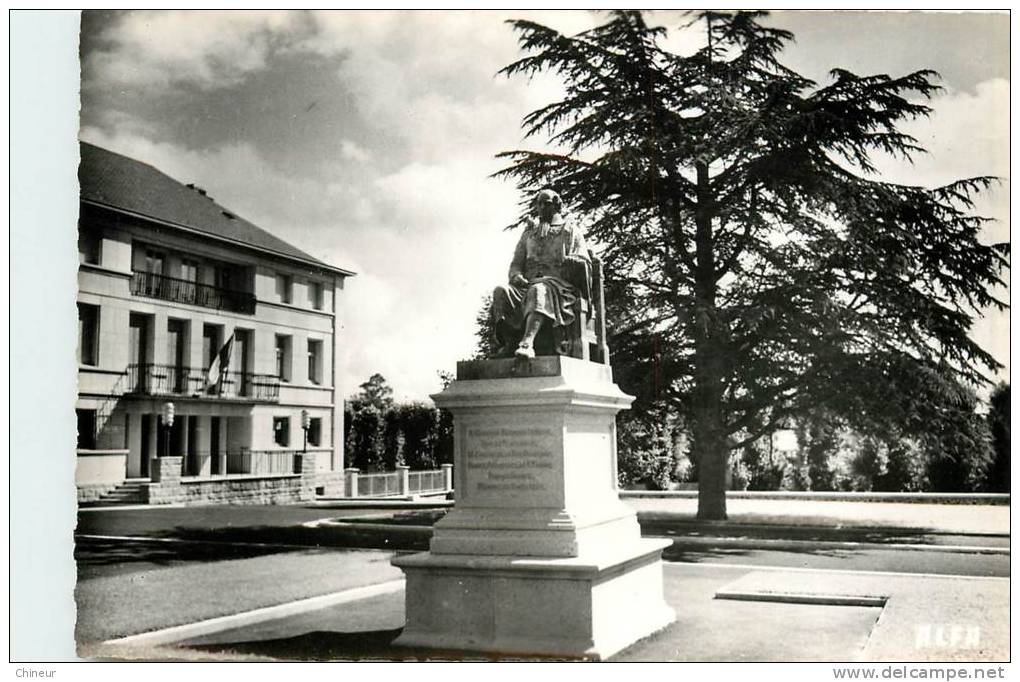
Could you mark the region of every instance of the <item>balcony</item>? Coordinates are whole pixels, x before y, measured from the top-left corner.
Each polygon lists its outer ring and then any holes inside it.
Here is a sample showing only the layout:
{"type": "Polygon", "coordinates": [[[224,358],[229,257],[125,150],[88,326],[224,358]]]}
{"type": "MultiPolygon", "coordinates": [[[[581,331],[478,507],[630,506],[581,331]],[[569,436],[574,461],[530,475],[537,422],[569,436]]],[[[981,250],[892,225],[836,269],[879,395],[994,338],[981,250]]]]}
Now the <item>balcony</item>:
{"type": "Polygon", "coordinates": [[[146,364],[130,364],[127,372],[125,393],[152,396],[166,396],[245,400],[263,402],[278,402],[280,384],[278,376],[245,372],[222,372],[210,382],[206,371],[182,366],[146,364]]]}
{"type": "Polygon", "coordinates": [[[134,271],[131,282],[131,293],[135,295],[251,315],[255,313],[256,298],[253,294],[171,277],[155,273],[134,271]]]}

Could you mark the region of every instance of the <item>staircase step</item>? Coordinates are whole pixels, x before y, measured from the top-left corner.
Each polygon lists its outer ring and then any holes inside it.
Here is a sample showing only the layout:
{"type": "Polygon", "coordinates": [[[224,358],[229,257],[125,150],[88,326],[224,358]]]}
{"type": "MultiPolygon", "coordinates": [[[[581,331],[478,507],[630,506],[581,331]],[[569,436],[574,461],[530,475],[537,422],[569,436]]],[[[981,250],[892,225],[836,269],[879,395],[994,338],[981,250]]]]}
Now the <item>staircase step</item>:
{"type": "Polygon", "coordinates": [[[129,479],[112,490],[100,496],[95,502],[99,504],[145,504],[145,499],[143,486],[150,482],[146,479],[129,479]]]}

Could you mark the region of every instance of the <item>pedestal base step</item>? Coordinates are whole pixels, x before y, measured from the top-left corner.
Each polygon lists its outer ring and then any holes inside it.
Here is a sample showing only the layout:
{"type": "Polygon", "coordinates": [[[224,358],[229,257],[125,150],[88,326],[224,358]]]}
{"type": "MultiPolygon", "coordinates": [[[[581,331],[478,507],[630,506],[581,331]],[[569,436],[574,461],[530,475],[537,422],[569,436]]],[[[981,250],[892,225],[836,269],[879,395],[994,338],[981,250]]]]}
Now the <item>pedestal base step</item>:
{"type": "Polygon", "coordinates": [[[641,539],[609,552],[570,558],[543,559],[488,555],[438,555],[426,553],[394,558],[393,563],[407,575],[406,598],[407,623],[396,645],[489,652],[510,655],[541,655],[602,660],[675,621],[675,614],[663,600],[661,552],[671,541],[641,539]]]}

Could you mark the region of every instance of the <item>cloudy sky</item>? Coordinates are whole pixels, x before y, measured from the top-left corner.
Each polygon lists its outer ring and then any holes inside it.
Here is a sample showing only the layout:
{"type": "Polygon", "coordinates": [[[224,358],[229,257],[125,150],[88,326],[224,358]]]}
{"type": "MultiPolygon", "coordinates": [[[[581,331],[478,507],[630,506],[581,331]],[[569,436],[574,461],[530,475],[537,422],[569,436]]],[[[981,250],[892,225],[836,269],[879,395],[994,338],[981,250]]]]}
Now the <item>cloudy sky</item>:
{"type": "MultiPolygon", "coordinates": [[[[348,285],[342,370],[352,386],[381,371],[402,398],[422,398],[438,389],[437,371],[450,369],[474,349],[474,318],[483,295],[503,279],[516,237],[502,228],[516,217],[518,197],[512,185],[487,177],[501,166],[494,154],[523,146],[540,147],[543,140],[521,141],[520,118],[556,96],[559,84],[552,78],[506,80],[495,73],[520,55],[504,18],[532,18],[569,33],[586,29],[602,19],[589,13],[399,12],[278,12],[256,13],[171,11],[167,12],[85,12],[82,19],[82,139],[152,164],[181,181],[198,183],[220,203],[327,262],[359,272],[348,285]]],[[[798,38],[785,55],[786,64],[821,82],[835,65],[859,73],[899,74],[924,67],[940,71],[945,90],[932,101],[935,116],[907,127],[931,152],[912,167],[886,159],[881,168],[893,180],[931,185],[978,173],[1008,177],[1009,22],[1007,14],[835,13],[785,13],[775,14],[770,21],[793,31],[798,38]]],[[[975,334],[1003,363],[1008,362],[1008,316],[998,314],[981,321],[975,334]]],[[[1008,240],[1008,194],[1005,186],[982,198],[980,211],[1000,220],[988,230],[988,239],[1008,240]]],[[[670,48],[690,52],[701,37],[674,30],[667,41],[670,48]]],[[[657,13],[651,19],[671,28],[686,21],[675,14],[657,13]]]]}

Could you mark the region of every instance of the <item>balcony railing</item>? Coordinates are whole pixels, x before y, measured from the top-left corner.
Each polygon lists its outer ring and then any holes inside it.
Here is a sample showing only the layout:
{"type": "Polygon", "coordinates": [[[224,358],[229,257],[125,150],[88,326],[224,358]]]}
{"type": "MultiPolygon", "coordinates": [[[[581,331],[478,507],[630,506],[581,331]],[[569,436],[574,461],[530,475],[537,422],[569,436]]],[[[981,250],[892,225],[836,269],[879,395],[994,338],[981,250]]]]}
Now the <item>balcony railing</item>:
{"type": "Polygon", "coordinates": [[[163,365],[145,363],[129,365],[125,390],[129,393],[160,396],[184,396],[243,399],[276,402],[279,398],[280,377],[273,375],[224,371],[215,376],[209,376],[206,371],[183,366],[163,365]]]}
{"type": "Polygon", "coordinates": [[[296,451],[253,451],[242,448],[241,452],[226,452],[226,474],[247,474],[251,475],[270,474],[295,474],[295,459],[296,451]]]}
{"type": "Polygon", "coordinates": [[[300,451],[255,451],[243,446],[236,450],[229,450],[216,454],[206,450],[201,450],[177,453],[181,458],[181,476],[191,478],[202,478],[213,476],[287,475],[296,473],[296,456],[300,451]]]}
{"type": "Polygon", "coordinates": [[[254,294],[224,288],[171,277],[155,273],[134,271],[131,282],[131,292],[135,295],[245,314],[254,314],[256,301],[254,294]]]}

